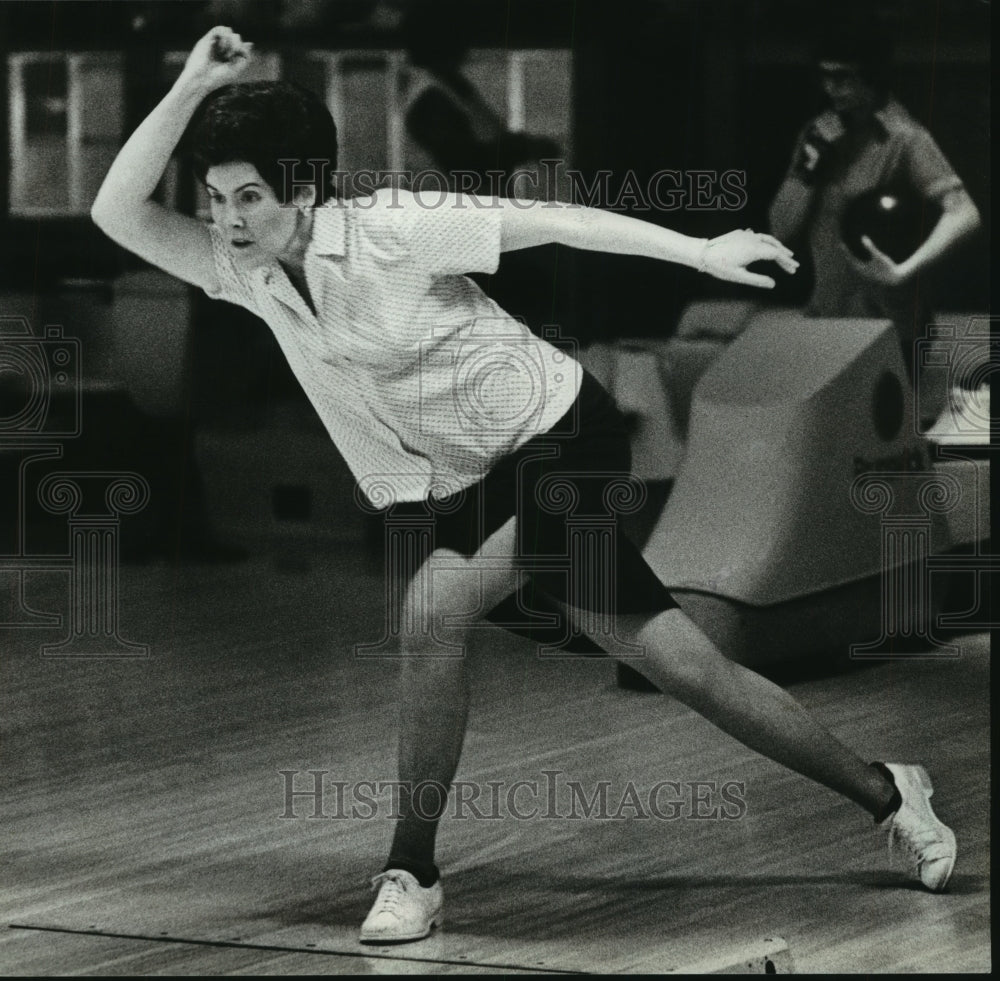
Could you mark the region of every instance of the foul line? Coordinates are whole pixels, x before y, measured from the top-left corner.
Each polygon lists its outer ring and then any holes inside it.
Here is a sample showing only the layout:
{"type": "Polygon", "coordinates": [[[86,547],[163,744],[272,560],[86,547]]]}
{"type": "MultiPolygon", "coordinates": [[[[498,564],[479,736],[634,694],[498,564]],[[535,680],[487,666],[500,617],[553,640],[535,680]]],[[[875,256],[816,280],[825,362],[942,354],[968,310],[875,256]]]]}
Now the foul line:
{"type": "Polygon", "coordinates": [[[326,956],[397,960],[426,963],[525,971],[547,974],[585,974],[590,972],[543,966],[530,966],[519,964],[493,963],[473,960],[408,956],[404,954],[369,953],[364,948],[354,951],[330,950],[272,944],[200,939],[113,932],[102,930],[88,930],[51,926],[41,926],[11,923],[7,926],[12,929],[125,939],[164,943],[187,944],[221,948],[251,949],[276,952],[302,953],[326,956]]]}

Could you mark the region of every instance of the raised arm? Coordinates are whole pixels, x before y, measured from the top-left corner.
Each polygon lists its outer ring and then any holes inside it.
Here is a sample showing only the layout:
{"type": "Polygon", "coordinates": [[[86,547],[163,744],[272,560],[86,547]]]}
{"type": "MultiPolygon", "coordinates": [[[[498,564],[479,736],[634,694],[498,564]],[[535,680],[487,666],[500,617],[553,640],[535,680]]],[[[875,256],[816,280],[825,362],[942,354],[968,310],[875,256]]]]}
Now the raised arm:
{"type": "Polygon", "coordinates": [[[768,217],[770,231],[783,241],[794,242],[806,230],[817,203],[817,190],[826,181],[840,154],[840,147],[845,134],[843,123],[837,113],[829,110],[815,118],[798,136],[791,163],[770,207],[768,217]]]}
{"type": "Polygon", "coordinates": [[[784,272],[793,273],[799,267],[791,251],[772,236],[745,230],[737,230],[713,239],[692,238],[666,228],[628,216],[577,205],[552,202],[502,200],[501,249],[506,251],[553,243],[587,250],[642,256],[686,265],[723,280],[772,289],[776,282],[769,276],[748,271],[745,266],[758,261],[775,261],[784,272]]]}
{"type": "Polygon", "coordinates": [[[154,265],[187,282],[211,290],[218,289],[209,231],[202,222],[159,205],[152,197],[176,147],[201,101],[213,90],[236,80],[247,65],[251,46],[228,28],[216,27],[195,45],[181,74],[171,90],[130,137],[114,161],[100,189],[91,210],[92,219],[110,238],[154,265]]]}

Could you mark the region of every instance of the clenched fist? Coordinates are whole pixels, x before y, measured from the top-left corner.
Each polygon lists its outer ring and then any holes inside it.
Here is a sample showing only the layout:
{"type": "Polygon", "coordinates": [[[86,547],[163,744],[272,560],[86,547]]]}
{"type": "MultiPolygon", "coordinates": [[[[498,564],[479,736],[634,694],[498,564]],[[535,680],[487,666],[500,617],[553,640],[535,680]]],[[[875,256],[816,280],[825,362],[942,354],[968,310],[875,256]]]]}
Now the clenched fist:
{"type": "Polygon", "coordinates": [[[215,27],[199,40],[189,55],[179,81],[183,84],[189,84],[203,89],[206,93],[236,81],[245,71],[249,63],[253,47],[252,43],[243,41],[239,34],[226,27],[215,27]]]}

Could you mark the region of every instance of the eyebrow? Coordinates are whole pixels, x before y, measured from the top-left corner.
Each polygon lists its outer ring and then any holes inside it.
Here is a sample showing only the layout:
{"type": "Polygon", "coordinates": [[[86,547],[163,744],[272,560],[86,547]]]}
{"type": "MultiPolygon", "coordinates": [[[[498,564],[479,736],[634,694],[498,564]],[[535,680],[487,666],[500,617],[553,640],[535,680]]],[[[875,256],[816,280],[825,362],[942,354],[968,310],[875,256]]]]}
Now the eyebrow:
{"type": "MultiPolygon", "coordinates": [[[[254,182],[249,182],[234,189],[232,193],[237,193],[245,188],[252,187],[261,188],[259,182],[253,181],[254,182]]],[[[207,182],[205,183],[206,188],[217,193],[219,193],[217,188],[207,182]]]]}

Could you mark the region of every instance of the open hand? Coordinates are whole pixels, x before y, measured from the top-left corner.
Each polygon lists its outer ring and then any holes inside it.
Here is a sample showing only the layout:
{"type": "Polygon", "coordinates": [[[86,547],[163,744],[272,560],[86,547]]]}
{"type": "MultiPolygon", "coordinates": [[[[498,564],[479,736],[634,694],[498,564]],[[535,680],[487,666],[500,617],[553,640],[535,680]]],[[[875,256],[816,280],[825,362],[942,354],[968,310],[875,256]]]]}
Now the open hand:
{"type": "Polygon", "coordinates": [[[865,261],[859,261],[846,246],[842,247],[853,269],[862,277],[872,282],[887,286],[898,286],[906,282],[909,277],[905,266],[896,262],[889,256],[879,250],[868,236],[862,236],[860,242],[871,257],[865,261]]]}
{"type": "Polygon", "coordinates": [[[699,260],[698,269],[722,280],[766,288],[773,288],[776,282],[772,277],[747,271],[746,266],[759,261],[775,261],[786,273],[793,274],[798,268],[799,264],[791,251],[773,236],[746,229],[733,231],[708,241],[704,247],[699,260]]]}
{"type": "Polygon", "coordinates": [[[199,40],[190,53],[182,73],[182,79],[197,84],[210,92],[238,80],[248,66],[252,52],[253,43],[243,41],[240,35],[228,28],[219,26],[214,28],[199,40]]]}

